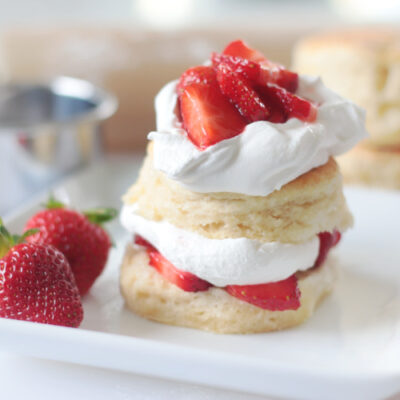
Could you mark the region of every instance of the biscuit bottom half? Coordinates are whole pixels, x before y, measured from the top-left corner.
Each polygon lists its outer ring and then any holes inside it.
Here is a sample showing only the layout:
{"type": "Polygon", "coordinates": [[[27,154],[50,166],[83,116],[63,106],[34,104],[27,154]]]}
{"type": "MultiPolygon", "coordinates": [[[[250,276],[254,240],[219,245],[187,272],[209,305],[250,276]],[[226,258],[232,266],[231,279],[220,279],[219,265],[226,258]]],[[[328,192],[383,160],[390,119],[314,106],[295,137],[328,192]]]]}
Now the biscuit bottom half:
{"type": "Polygon", "coordinates": [[[393,149],[377,149],[372,147],[362,146],[359,145],[349,152],[337,158],[337,162],[339,163],[345,182],[352,184],[359,184],[390,189],[400,189],[400,147],[393,149]]]}
{"type": "Polygon", "coordinates": [[[298,283],[301,294],[301,305],[297,310],[275,311],[265,310],[229,295],[224,289],[213,287],[206,291],[194,292],[186,292],[168,281],[153,268],[149,264],[149,260],[146,250],[134,245],[128,245],[123,260],[120,277],[121,292],[130,310],[145,318],[167,324],[194,328],[217,333],[234,334],[243,334],[267,332],[288,328],[302,323],[310,317],[319,303],[332,289],[336,276],[333,259],[329,257],[321,267],[307,271],[297,273],[298,283]]]}

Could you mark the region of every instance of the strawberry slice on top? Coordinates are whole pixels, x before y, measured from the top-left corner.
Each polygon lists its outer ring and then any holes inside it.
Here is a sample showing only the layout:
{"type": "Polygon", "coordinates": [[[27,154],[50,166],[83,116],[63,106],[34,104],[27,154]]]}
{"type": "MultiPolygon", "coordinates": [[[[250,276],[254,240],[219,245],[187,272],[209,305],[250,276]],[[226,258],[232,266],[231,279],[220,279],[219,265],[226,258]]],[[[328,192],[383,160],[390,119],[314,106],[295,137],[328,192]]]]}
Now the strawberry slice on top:
{"type": "Polygon", "coordinates": [[[246,121],[239,113],[233,104],[222,94],[217,85],[198,83],[192,83],[184,89],[179,98],[180,109],[183,125],[189,138],[198,148],[202,149],[226,139],[231,138],[241,133],[244,129],[246,125],[246,121]]]}
{"type": "Polygon", "coordinates": [[[212,64],[215,71],[217,71],[220,64],[222,63],[229,66],[235,74],[238,74],[242,79],[243,77],[252,83],[257,83],[259,78],[261,66],[257,63],[244,58],[216,53],[212,53],[211,58],[212,64]]]}
{"type": "Polygon", "coordinates": [[[240,40],[235,40],[228,44],[223,51],[223,54],[233,56],[240,57],[256,63],[266,62],[267,60],[262,53],[256,50],[249,47],[244,41],[240,40]]]}
{"type": "Polygon", "coordinates": [[[253,122],[261,120],[266,120],[270,117],[270,112],[257,93],[244,78],[241,78],[239,74],[235,72],[228,64],[222,62],[219,64],[217,72],[217,79],[221,92],[230,99],[234,103],[241,114],[249,122],[253,122]]]}
{"type": "Polygon", "coordinates": [[[317,108],[309,101],[294,94],[298,87],[298,75],[286,69],[282,66],[271,62],[260,52],[251,48],[241,40],[230,42],[222,54],[212,53],[211,58],[211,65],[204,65],[190,68],[182,74],[177,87],[177,92],[179,100],[180,119],[189,139],[202,151],[206,148],[223,140],[231,138],[241,133],[247,124],[262,120],[274,123],[283,123],[292,118],[296,118],[305,122],[314,122],[317,115],[317,108]]]}
{"type": "Polygon", "coordinates": [[[217,86],[216,74],[213,68],[209,66],[197,66],[187,69],[181,76],[178,83],[177,90],[178,94],[182,94],[185,88],[190,85],[194,83],[208,85],[212,85],[217,86]]]}
{"type": "Polygon", "coordinates": [[[276,84],[293,93],[297,90],[298,84],[298,74],[288,70],[282,66],[266,59],[262,53],[249,47],[246,43],[241,40],[232,41],[224,50],[222,54],[243,58],[253,62],[258,63],[260,67],[260,71],[258,79],[258,84],[264,84],[269,83],[276,84]]]}
{"type": "Polygon", "coordinates": [[[269,106],[271,110],[270,121],[277,123],[283,123],[292,118],[296,118],[306,122],[314,122],[317,116],[317,108],[313,104],[306,100],[289,92],[279,86],[267,84],[266,86],[258,86],[257,90],[263,102],[269,106]]]}

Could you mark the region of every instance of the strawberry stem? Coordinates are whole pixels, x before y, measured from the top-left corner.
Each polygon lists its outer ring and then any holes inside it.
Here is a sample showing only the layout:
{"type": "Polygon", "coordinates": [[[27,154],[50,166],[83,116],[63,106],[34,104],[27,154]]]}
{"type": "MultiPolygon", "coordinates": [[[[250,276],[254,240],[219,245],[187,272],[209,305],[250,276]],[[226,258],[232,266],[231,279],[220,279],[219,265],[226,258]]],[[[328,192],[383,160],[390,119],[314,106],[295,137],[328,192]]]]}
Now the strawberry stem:
{"type": "Polygon", "coordinates": [[[13,235],[8,231],[4,225],[2,218],[0,216],[0,258],[3,258],[13,246],[23,243],[27,237],[37,233],[40,229],[32,229],[28,230],[21,235],[13,235]]]}
{"type": "Polygon", "coordinates": [[[10,234],[5,227],[1,218],[0,219],[0,258],[3,258],[8,252],[10,248],[10,247],[9,243],[13,240],[10,234]]]}
{"type": "Polygon", "coordinates": [[[21,236],[15,235],[14,234],[14,238],[16,238],[16,244],[24,243],[26,238],[35,234],[39,232],[41,230],[37,228],[33,228],[24,232],[21,236]]]}
{"type": "Polygon", "coordinates": [[[51,193],[47,202],[42,205],[47,209],[56,209],[63,208],[66,206],[62,202],[55,198],[53,194],[51,193]]]}
{"type": "Polygon", "coordinates": [[[107,208],[102,207],[93,209],[83,212],[83,213],[89,221],[95,224],[100,225],[101,225],[112,220],[116,217],[118,213],[116,209],[112,208],[107,208]]]}
{"type": "MultiPolygon", "coordinates": [[[[116,209],[112,208],[102,207],[91,209],[83,212],[83,213],[89,221],[95,224],[100,225],[112,220],[116,217],[118,213],[116,209]]],[[[51,193],[47,202],[43,206],[48,209],[54,209],[65,208],[65,204],[55,198],[53,194],[51,193]]]]}

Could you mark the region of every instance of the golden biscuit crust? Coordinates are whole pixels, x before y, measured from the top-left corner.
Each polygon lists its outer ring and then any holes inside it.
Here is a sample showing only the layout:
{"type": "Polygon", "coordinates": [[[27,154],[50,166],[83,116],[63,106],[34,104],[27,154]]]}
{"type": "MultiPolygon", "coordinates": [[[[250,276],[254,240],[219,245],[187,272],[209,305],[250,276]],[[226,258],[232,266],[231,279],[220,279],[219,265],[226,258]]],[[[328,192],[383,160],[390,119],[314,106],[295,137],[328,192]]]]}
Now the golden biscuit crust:
{"type": "Polygon", "coordinates": [[[212,288],[203,292],[186,292],[164,279],[153,267],[149,266],[147,252],[141,247],[128,244],[121,269],[120,282],[121,291],[128,307],[132,311],[148,319],[168,324],[193,328],[219,333],[228,333],[243,334],[275,331],[295,326],[302,323],[310,317],[319,303],[332,289],[335,279],[335,270],[330,259],[321,267],[313,271],[298,274],[301,297],[301,306],[298,310],[276,311],[265,310],[240,300],[230,295],[221,288],[212,288]]]}
{"type": "Polygon", "coordinates": [[[150,145],[149,151],[136,184],[131,187],[124,198],[126,204],[136,204],[140,215],[151,220],[166,220],[176,226],[214,239],[235,238],[244,237],[264,242],[277,241],[285,243],[299,243],[309,240],[322,231],[345,230],[352,225],[352,218],[348,210],[342,191],[342,179],[337,164],[332,158],[324,165],[308,172],[268,196],[250,196],[234,193],[196,193],[183,188],[180,184],[169,179],[161,172],[154,169],[150,145]]]}

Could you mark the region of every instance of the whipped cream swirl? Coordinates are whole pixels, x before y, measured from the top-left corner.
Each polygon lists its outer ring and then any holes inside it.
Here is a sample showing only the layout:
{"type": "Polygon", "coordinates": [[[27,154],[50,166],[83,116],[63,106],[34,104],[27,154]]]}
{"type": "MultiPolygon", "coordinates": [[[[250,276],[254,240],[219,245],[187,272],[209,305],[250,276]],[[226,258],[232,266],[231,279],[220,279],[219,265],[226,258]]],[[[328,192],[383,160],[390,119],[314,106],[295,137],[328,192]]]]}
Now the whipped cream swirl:
{"type": "Polygon", "coordinates": [[[316,237],[309,241],[299,244],[291,244],[275,242],[264,243],[246,238],[214,239],[207,238],[198,234],[178,228],[168,222],[147,220],[136,213],[136,205],[124,205],[120,218],[123,226],[132,233],[138,234],[151,243],[168,260],[177,268],[184,271],[190,272],[216,286],[258,284],[280,281],[287,278],[296,272],[308,269],[314,264],[319,252],[319,239],[316,237]]]}
{"type": "Polygon", "coordinates": [[[299,89],[296,94],[319,105],[316,122],[309,123],[293,118],[284,123],[273,123],[266,121],[259,121],[248,124],[240,135],[224,140],[201,151],[189,140],[178,118],[177,107],[176,80],[165,85],[157,96],[155,102],[157,121],[157,131],[149,134],[148,138],[154,141],[154,167],[192,191],[205,193],[210,192],[233,192],[247,195],[266,196],[296,178],[314,168],[325,164],[330,157],[346,152],[367,135],[364,127],[365,115],[364,111],[353,103],[341,97],[324,86],[319,78],[307,76],[299,76],[299,89]]]}

